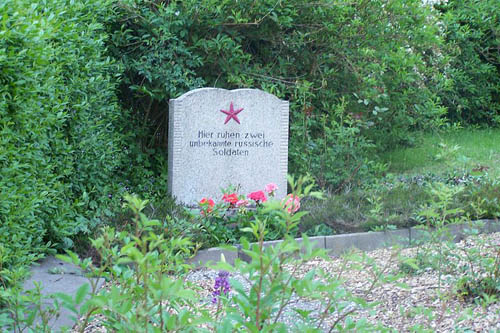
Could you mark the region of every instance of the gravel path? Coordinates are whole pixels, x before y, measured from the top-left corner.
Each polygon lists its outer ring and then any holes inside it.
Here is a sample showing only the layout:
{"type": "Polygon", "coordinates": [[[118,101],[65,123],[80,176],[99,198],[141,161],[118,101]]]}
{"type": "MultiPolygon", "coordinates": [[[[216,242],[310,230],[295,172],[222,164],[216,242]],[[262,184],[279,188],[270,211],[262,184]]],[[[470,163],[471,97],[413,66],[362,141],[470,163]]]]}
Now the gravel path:
{"type": "MultiPolygon", "coordinates": [[[[484,332],[500,332],[500,303],[498,299],[487,306],[471,299],[464,300],[458,297],[454,285],[458,276],[451,271],[451,267],[463,267],[468,261],[461,261],[465,253],[464,249],[481,249],[482,258],[493,257],[500,247],[500,232],[465,239],[456,245],[445,262],[443,263],[441,281],[436,270],[428,268],[414,275],[405,274],[395,281],[372,286],[371,280],[379,271],[366,264],[362,269],[354,269],[354,264],[345,268],[346,258],[333,258],[327,261],[320,259],[314,260],[302,265],[297,273],[299,277],[314,268],[320,267],[333,276],[340,276],[344,281],[345,287],[355,295],[364,297],[368,302],[375,302],[373,308],[356,310],[352,315],[353,320],[364,319],[373,324],[379,324],[400,332],[420,331],[443,332],[461,331],[484,332]],[[460,257],[454,255],[461,253],[460,257]]],[[[396,249],[378,249],[365,254],[367,258],[383,268],[385,273],[396,275],[400,273],[400,258],[416,257],[418,248],[396,249]]],[[[202,288],[198,292],[202,300],[201,305],[215,312],[215,308],[210,302],[217,272],[206,268],[202,268],[189,272],[187,279],[202,288]]],[[[291,323],[297,320],[292,308],[313,310],[312,315],[317,315],[319,305],[318,301],[310,301],[295,297],[280,322],[291,323]]],[[[89,325],[84,332],[105,332],[96,320],[89,325]]],[[[245,277],[234,273],[231,277],[240,281],[246,289],[251,288],[245,277]]],[[[337,318],[333,315],[327,318],[322,327],[326,328],[337,318]]]]}

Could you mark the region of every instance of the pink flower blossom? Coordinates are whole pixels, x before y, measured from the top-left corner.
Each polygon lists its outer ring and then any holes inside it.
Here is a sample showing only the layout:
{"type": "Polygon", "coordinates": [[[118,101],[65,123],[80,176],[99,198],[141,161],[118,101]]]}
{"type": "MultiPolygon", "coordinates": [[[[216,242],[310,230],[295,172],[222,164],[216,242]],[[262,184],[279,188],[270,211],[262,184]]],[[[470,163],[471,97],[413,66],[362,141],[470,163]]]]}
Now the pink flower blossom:
{"type": "Polygon", "coordinates": [[[274,195],[274,193],[278,188],[278,186],[274,183],[270,183],[266,185],[264,190],[270,195],[274,195]]]}
{"type": "Polygon", "coordinates": [[[256,191],[251,193],[247,196],[248,198],[257,202],[263,202],[267,201],[267,197],[265,196],[264,192],[260,190],[261,191],[256,191]]]}
{"type": "Polygon", "coordinates": [[[297,196],[293,194],[289,194],[282,202],[282,207],[287,210],[290,214],[294,213],[300,209],[300,198],[297,196]]]}
{"type": "Polygon", "coordinates": [[[237,193],[227,194],[228,193],[224,194],[222,200],[233,205],[238,201],[237,193]]]}
{"type": "Polygon", "coordinates": [[[247,206],[249,204],[248,200],[244,199],[240,200],[238,200],[235,205],[236,207],[247,206]]]}
{"type": "Polygon", "coordinates": [[[201,207],[202,208],[201,215],[205,216],[204,215],[209,213],[212,212],[213,208],[215,205],[214,201],[210,198],[202,198],[199,204],[201,207]]]}

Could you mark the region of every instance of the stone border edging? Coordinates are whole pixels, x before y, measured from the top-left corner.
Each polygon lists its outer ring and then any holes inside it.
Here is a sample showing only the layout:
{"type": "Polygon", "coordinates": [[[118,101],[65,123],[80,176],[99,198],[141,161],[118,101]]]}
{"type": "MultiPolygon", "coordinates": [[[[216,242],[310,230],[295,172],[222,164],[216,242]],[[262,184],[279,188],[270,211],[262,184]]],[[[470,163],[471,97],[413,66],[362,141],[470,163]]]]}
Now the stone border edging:
{"type": "MultiPolygon", "coordinates": [[[[330,255],[338,256],[353,248],[356,248],[363,251],[369,251],[394,245],[410,246],[415,245],[425,237],[423,230],[415,227],[379,232],[368,232],[309,237],[310,242],[314,248],[326,249],[330,255]]],[[[243,253],[240,245],[235,245],[237,251],[219,248],[211,248],[198,251],[194,257],[189,260],[189,262],[198,266],[202,266],[209,262],[219,262],[223,253],[227,263],[233,265],[237,258],[249,262],[248,256],[243,253]]],[[[500,232],[500,222],[497,220],[478,220],[470,223],[454,224],[450,224],[445,227],[452,237],[454,242],[458,242],[466,237],[465,229],[472,225],[479,222],[484,223],[479,232],[482,233],[489,233],[500,232]]],[[[264,247],[274,246],[282,242],[282,240],[264,241],[264,247]]],[[[301,243],[303,238],[296,238],[297,242],[301,243]]]]}

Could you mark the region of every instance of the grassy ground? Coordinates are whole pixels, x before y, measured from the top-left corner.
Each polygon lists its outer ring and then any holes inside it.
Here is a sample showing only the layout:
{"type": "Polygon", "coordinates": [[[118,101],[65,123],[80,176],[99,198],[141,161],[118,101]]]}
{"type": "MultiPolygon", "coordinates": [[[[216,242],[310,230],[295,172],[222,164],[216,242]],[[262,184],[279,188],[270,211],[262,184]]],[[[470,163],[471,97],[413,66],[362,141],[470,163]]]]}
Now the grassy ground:
{"type": "Polygon", "coordinates": [[[392,175],[380,180],[376,184],[352,188],[340,193],[329,195],[327,200],[304,203],[304,209],[310,212],[301,223],[301,231],[314,235],[332,230],[336,233],[355,232],[365,230],[373,230],[381,226],[388,226],[400,228],[416,224],[419,212],[433,200],[428,187],[431,183],[442,182],[449,184],[464,182],[473,185],[464,187],[462,193],[453,198],[452,207],[460,209],[476,218],[493,218],[500,215],[500,129],[462,129],[441,133],[422,133],[416,147],[400,148],[380,155],[381,162],[388,164],[388,173],[392,175]],[[478,217],[470,202],[481,202],[482,213],[478,217]],[[467,175],[485,176],[481,184],[477,184],[467,175]],[[328,231],[321,224],[328,226],[328,231]]]}
{"type": "Polygon", "coordinates": [[[396,174],[413,174],[434,173],[439,174],[448,171],[459,169],[487,171],[490,176],[494,178],[500,178],[500,129],[462,129],[439,134],[435,133],[422,134],[417,146],[409,148],[399,149],[385,153],[380,156],[382,160],[389,165],[389,172],[396,174]]]}

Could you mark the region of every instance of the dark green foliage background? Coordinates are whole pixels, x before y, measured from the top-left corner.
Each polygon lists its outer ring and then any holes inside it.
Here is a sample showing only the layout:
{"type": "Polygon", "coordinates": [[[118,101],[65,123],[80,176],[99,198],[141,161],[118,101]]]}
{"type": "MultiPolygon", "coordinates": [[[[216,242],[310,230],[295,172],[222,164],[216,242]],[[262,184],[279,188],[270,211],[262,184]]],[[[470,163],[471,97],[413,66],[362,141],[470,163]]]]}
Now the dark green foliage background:
{"type": "Polygon", "coordinates": [[[336,188],[369,174],[370,168],[367,152],[374,147],[382,148],[399,143],[412,142],[410,130],[437,127],[446,111],[441,105],[438,93],[446,83],[442,71],[448,60],[441,52],[442,42],[432,10],[417,1],[318,1],[313,3],[305,0],[281,1],[272,0],[252,1],[140,1],[120,1],[116,7],[117,17],[109,27],[111,53],[125,65],[125,74],[121,86],[123,106],[132,110],[144,129],[143,145],[164,152],[167,140],[166,121],[168,112],[167,101],[193,88],[211,86],[227,88],[249,87],[263,89],[291,102],[290,171],[296,174],[311,172],[322,186],[336,188]]]}
{"type": "Polygon", "coordinates": [[[436,10],[417,0],[288,0],[190,0],[178,1],[124,0],[44,0],[33,3],[27,0],[3,0],[0,7],[0,269],[28,263],[50,247],[67,248],[81,235],[85,235],[110,219],[117,212],[123,192],[130,191],[145,197],[164,199],[166,193],[166,169],[168,100],[197,87],[211,86],[229,89],[245,87],[262,89],[290,101],[289,171],[297,175],[311,173],[319,185],[334,191],[369,180],[382,167],[374,162],[374,154],[397,144],[413,144],[412,131],[438,128],[449,119],[470,123],[498,124],[499,110],[498,4],[494,0],[466,2],[452,1],[436,10]]]}
{"type": "Polygon", "coordinates": [[[451,58],[450,68],[447,73],[453,88],[447,91],[443,96],[444,105],[448,108],[448,116],[453,121],[459,121],[465,124],[481,124],[498,125],[500,121],[500,3],[496,0],[472,0],[468,1],[456,0],[450,0],[438,7],[443,14],[444,31],[451,58]]]}

